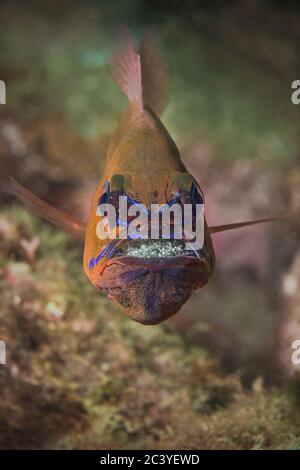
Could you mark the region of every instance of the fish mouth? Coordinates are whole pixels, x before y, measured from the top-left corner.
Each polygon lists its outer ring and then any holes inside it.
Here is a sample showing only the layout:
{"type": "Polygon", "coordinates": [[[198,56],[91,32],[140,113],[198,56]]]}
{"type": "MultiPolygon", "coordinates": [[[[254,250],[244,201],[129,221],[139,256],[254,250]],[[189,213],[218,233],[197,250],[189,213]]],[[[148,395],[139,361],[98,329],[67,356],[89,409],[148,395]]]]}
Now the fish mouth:
{"type": "Polygon", "coordinates": [[[202,257],[193,249],[186,249],[184,241],[178,240],[167,240],[160,239],[156,240],[131,240],[121,246],[113,255],[110,260],[107,261],[107,265],[118,262],[124,263],[129,262],[130,264],[135,263],[141,266],[153,266],[154,263],[160,266],[173,262],[183,257],[184,258],[200,259],[202,257]]]}
{"type": "Polygon", "coordinates": [[[103,289],[119,303],[125,314],[137,322],[145,324],[157,324],[176,314],[190,296],[193,290],[206,284],[212,272],[212,266],[209,254],[205,247],[196,252],[184,249],[184,243],[179,241],[151,240],[146,242],[141,240],[123,244],[106,263],[102,274],[97,283],[99,288],[103,289]]]}
{"type": "MultiPolygon", "coordinates": [[[[142,275],[143,271],[160,272],[173,269],[177,267],[193,269],[202,273],[199,277],[201,286],[203,281],[208,279],[212,270],[212,259],[208,251],[204,246],[201,250],[187,249],[184,241],[178,240],[160,240],[124,240],[108,259],[103,260],[103,269],[99,287],[105,287],[112,283],[114,286],[121,285],[127,282],[132,278],[142,275]],[[122,271],[125,276],[115,276],[114,280],[109,276],[107,276],[107,271],[111,271],[112,266],[119,266],[118,272],[122,271]]],[[[181,282],[191,282],[190,275],[181,282]]]]}
{"type": "Polygon", "coordinates": [[[177,265],[186,266],[190,265],[199,266],[206,266],[211,264],[211,257],[205,247],[200,250],[194,250],[191,246],[188,250],[185,243],[181,240],[166,240],[160,239],[158,240],[136,240],[124,241],[118,249],[117,248],[110,258],[106,260],[103,271],[109,267],[115,264],[140,268],[144,268],[154,272],[158,272],[167,269],[169,269],[177,265]]]}

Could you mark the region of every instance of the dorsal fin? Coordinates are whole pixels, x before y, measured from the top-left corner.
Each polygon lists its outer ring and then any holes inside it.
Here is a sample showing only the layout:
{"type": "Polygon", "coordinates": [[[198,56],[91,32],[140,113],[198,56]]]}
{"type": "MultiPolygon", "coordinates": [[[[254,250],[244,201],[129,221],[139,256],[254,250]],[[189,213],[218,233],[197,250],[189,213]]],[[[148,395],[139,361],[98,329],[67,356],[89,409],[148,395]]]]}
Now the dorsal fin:
{"type": "Polygon", "coordinates": [[[111,75],[116,84],[117,84],[126,95],[131,102],[135,102],[142,106],[143,106],[142,93],[141,66],[140,55],[135,51],[131,35],[128,29],[124,29],[122,33],[122,44],[115,53],[111,61],[110,68],[111,75]]]}
{"type": "Polygon", "coordinates": [[[157,46],[156,38],[153,30],[147,30],[144,34],[141,43],[140,54],[137,53],[134,47],[132,37],[128,29],[124,29],[122,35],[122,42],[111,60],[110,68],[111,76],[115,82],[128,97],[129,101],[137,103],[142,107],[148,104],[159,116],[166,104],[169,92],[169,76],[166,65],[157,46]]]}
{"type": "Polygon", "coordinates": [[[157,44],[157,36],[153,29],[148,29],[144,34],[141,41],[140,51],[141,59],[143,98],[144,103],[150,106],[159,117],[166,105],[168,100],[170,87],[170,79],[167,67],[157,44]]]}

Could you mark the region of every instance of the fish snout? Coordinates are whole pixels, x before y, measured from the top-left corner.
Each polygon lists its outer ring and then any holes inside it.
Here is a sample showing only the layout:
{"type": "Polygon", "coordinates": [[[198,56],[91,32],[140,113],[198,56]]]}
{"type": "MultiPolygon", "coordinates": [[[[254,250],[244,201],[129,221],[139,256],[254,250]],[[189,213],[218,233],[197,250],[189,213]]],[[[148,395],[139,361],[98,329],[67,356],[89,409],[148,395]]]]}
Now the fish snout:
{"type": "Polygon", "coordinates": [[[210,274],[204,265],[197,260],[180,257],[171,261],[151,260],[144,260],[124,257],[111,262],[105,269],[98,286],[103,289],[116,300],[126,315],[138,322],[144,324],[157,324],[176,314],[188,299],[195,288],[200,287],[207,283],[210,274]]]}
{"type": "Polygon", "coordinates": [[[173,278],[165,272],[145,272],[129,284],[109,289],[109,292],[120,305],[127,316],[136,321],[143,324],[157,324],[167,319],[177,313],[190,296],[193,288],[186,286],[182,286],[173,278]]]}

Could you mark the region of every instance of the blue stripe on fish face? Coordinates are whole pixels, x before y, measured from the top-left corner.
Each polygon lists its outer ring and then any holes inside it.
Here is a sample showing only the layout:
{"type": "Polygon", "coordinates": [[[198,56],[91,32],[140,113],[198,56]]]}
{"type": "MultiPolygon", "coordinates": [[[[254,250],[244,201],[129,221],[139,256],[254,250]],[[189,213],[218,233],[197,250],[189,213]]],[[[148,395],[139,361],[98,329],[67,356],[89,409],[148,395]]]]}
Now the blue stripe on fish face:
{"type": "Polygon", "coordinates": [[[109,243],[96,257],[92,258],[91,259],[89,263],[89,268],[90,270],[94,268],[97,265],[101,258],[103,258],[110,248],[111,247],[111,243],[109,243]]]}
{"type": "Polygon", "coordinates": [[[98,205],[107,203],[109,197],[109,193],[110,185],[109,181],[106,181],[104,185],[104,189],[103,192],[98,201],[98,205]]]}

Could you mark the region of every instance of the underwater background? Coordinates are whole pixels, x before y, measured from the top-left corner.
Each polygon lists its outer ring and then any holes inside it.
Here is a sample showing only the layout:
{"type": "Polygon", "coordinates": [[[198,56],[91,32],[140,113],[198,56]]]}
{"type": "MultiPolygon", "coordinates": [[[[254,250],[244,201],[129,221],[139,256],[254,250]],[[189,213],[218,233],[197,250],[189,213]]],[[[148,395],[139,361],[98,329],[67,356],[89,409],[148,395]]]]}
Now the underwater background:
{"type": "Polygon", "coordinates": [[[0,339],[6,343],[6,364],[0,365],[0,448],[5,449],[287,449],[300,449],[300,367],[292,364],[292,341],[300,339],[300,106],[291,103],[292,82],[300,77],[300,10],[297,2],[253,1],[139,0],[37,1],[20,2],[0,1],[0,79],[6,83],[7,103],[0,106],[0,339]],[[171,75],[171,95],[162,119],[178,146],[185,164],[204,190],[208,223],[214,225],[282,213],[291,217],[289,221],[248,228],[214,236],[217,264],[213,277],[206,287],[196,292],[175,317],[157,326],[142,326],[125,317],[113,303],[91,286],[82,269],[82,245],[27,211],[9,194],[8,173],[37,195],[79,217],[85,218],[103,167],[108,142],[127,101],[109,77],[107,64],[115,32],[120,23],[128,25],[137,41],[147,26],[155,26],[171,75]]]}

